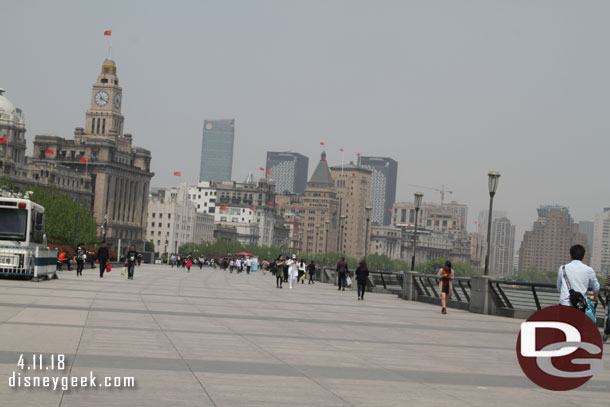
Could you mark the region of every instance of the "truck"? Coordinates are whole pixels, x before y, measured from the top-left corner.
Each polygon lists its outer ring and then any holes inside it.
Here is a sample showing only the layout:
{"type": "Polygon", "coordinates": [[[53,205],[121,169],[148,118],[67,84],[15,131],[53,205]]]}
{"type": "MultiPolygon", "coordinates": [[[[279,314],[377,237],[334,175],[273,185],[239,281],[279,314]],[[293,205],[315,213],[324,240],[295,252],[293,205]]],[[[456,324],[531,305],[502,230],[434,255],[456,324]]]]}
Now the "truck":
{"type": "Polygon", "coordinates": [[[41,279],[56,279],[57,255],[57,249],[47,248],[44,226],[45,209],[26,197],[0,196],[0,276],[22,277],[37,281],[41,279]]]}

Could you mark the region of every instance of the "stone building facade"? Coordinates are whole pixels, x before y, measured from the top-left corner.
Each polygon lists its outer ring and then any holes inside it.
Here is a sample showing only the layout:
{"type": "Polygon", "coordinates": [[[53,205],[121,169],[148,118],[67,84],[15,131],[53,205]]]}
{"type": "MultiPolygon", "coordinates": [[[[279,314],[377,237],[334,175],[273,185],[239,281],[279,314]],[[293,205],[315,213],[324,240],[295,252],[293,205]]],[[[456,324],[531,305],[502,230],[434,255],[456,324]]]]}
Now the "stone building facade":
{"type": "MultiPolygon", "coordinates": [[[[345,216],[345,222],[342,234],[343,252],[347,256],[358,259],[364,258],[365,252],[365,246],[368,239],[366,227],[366,207],[371,205],[371,181],[372,171],[366,168],[357,166],[352,163],[347,165],[331,167],[330,171],[335,184],[335,187],[340,204],[340,216],[345,216]]],[[[370,235],[370,222],[368,234],[370,235]]]]}
{"type": "Polygon", "coordinates": [[[188,189],[186,183],[182,183],[176,188],[159,191],[157,195],[150,196],[148,207],[146,240],[152,241],[155,246],[155,251],[162,253],[177,253],[180,246],[186,243],[200,243],[213,241],[214,235],[214,216],[206,213],[198,212],[195,203],[188,198],[188,189]]]}
{"type": "MultiPolygon", "coordinates": [[[[538,210],[538,219],[534,222],[532,230],[525,232],[519,251],[519,272],[524,272],[530,267],[535,269],[539,272],[556,272],[560,265],[570,262],[569,248],[575,244],[580,244],[586,247],[588,237],[578,232],[578,224],[574,223],[567,207],[557,206],[541,206],[538,210]]],[[[583,261],[589,263],[589,249],[583,261]]]]}
{"type": "MultiPolygon", "coordinates": [[[[25,189],[28,185],[39,184],[52,186],[90,204],[97,224],[100,239],[106,239],[111,250],[116,247],[120,238],[123,244],[135,244],[139,250],[143,250],[146,228],[148,196],[150,181],[154,174],[150,170],[151,155],[149,151],[132,145],[132,135],[124,133],[124,118],[122,114],[122,89],[119,85],[116,63],[106,58],[102,65],[101,71],[92,87],[90,106],[85,115],[85,127],[76,127],[73,140],[51,135],[39,135],[35,137],[33,155],[24,161],[25,141],[23,136],[25,129],[22,114],[13,107],[12,118],[7,117],[12,123],[6,150],[1,156],[10,158],[2,160],[2,172],[20,188],[25,189]]],[[[0,109],[12,110],[6,101],[0,100],[0,109]]]]}

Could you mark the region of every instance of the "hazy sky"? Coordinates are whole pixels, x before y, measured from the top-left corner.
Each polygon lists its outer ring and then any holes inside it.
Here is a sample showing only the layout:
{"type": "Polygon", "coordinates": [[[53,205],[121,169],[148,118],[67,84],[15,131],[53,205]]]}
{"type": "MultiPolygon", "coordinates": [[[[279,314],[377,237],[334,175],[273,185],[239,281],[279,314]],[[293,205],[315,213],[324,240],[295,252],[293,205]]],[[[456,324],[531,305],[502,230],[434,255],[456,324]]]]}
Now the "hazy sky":
{"type": "MultiPolygon", "coordinates": [[[[265,164],[266,150],[293,150],[310,156],[310,175],[319,159],[321,141],[325,141],[330,164],[340,164],[339,148],[345,148],[345,160],[355,160],[356,153],[394,157],[399,163],[397,200],[412,200],[413,184],[439,187],[443,184],[455,192],[447,197],[468,204],[471,228],[479,210],[488,207],[487,172],[495,168],[502,174],[494,207],[505,210],[517,225],[517,249],[524,230],[531,228],[539,204],[568,205],[575,220],[590,220],[610,202],[608,175],[610,90],[609,1],[461,1],[332,1],[13,1],[1,0],[0,87],[7,89],[6,96],[25,112],[29,150],[35,134],[51,133],[71,139],[75,127],[83,127],[92,87],[107,53],[106,29],[112,29],[113,53],[124,94],[125,131],[134,134],[135,144],[152,150],[153,186],[168,186],[176,181],[171,172],[179,170],[191,184],[198,180],[203,119],[236,118],[236,132],[233,177],[238,181],[265,164]]],[[[424,201],[439,202],[439,193],[424,189],[424,201]]]]}

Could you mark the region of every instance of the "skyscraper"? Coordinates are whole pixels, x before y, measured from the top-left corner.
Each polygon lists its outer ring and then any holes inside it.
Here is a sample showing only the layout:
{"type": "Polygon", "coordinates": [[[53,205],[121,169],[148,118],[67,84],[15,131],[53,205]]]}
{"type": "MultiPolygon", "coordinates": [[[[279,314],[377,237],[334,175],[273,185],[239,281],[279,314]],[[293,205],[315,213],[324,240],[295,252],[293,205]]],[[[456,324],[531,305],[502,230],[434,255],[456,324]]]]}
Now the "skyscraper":
{"type": "MultiPolygon", "coordinates": [[[[578,232],[578,225],[573,222],[567,207],[545,205],[538,208],[538,220],[534,222],[533,229],[525,232],[519,252],[519,272],[525,272],[529,267],[541,272],[556,272],[559,266],[570,261],[569,248],[576,243],[586,246],[586,236],[578,232]]],[[[588,250],[583,262],[588,263],[589,255],[588,250]]]]}
{"type": "Polygon", "coordinates": [[[373,207],[371,221],[381,225],[389,225],[391,222],[391,214],[390,210],[393,206],[395,202],[397,178],[397,163],[394,159],[386,157],[358,157],[358,165],[368,169],[372,171],[371,184],[371,202],[373,207]]]}
{"type": "MultiPolygon", "coordinates": [[[[345,216],[345,222],[343,230],[343,235],[340,239],[343,243],[342,253],[350,257],[360,259],[364,257],[365,253],[365,246],[367,241],[366,218],[366,207],[370,204],[371,182],[371,171],[351,163],[343,166],[335,166],[330,168],[331,175],[335,183],[335,187],[340,203],[340,216],[345,216]]],[[[371,230],[370,226],[368,232],[370,233],[371,230]]]]}
{"type": "Polygon", "coordinates": [[[234,141],[234,119],[227,119],[223,120],[204,120],[202,147],[200,174],[199,181],[211,181],[218,182],[231,180],[232,174],[233,149],[234,141]]]}
{"type": "Polygon", "coordinates": [[[604,208],[603,212],[596,214],[595,219],[592,248],[592,260],[591,265],[596,272],[600,273],[604,276],[607,276],[610,272],[610,208],[604,208]]]}
{"type": "Polygon", "coordinates": [[[491,246],[491,274],[495,276],[506,277],[513,274],[514,249],[515,235],[515,226],[511,224],[510,219],[503,217],[492,221],[491,246]]]}
{"type": "Polygon", "coordinates": [[[266,166],[266,170],[271,172],[270,178],[275,181],[275,193],[282,194],[288,193],[293,194],[303,194],[307,183],[308,167],[308,157],[298,153],[286,152],[267,152],[266,166]]]}

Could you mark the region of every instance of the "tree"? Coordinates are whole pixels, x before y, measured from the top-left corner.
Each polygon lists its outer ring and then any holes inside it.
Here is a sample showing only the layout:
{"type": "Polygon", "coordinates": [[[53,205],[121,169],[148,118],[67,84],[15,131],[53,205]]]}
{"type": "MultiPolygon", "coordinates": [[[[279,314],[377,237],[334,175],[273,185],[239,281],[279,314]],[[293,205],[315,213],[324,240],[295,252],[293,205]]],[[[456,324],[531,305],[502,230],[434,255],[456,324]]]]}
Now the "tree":
{"type": "Polygon", "coordinates": [[[145,251],[148,252],[154,252],[155,250],[154,242],[151,240],[145,242],[145,251]]]}
{"type": "Polygon", "coordinates": [[[76,237],[76,243],[83,243],[86,245],[93,245],[97,240],[97,226],[91,210],[82,202],[77,202],[68,195],[54,188],[50,188],[37,185],[31,189],[30,199],[45,208],[45,231],[47,235],[49,244],[73,246],[74,234],[76,215],[78,213],[78,225],[76,237]]]}

